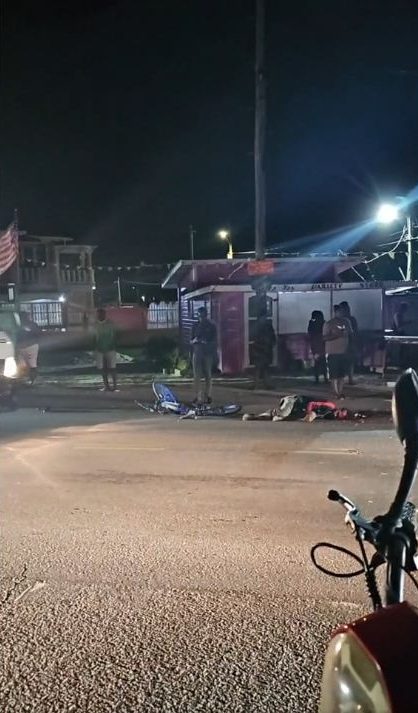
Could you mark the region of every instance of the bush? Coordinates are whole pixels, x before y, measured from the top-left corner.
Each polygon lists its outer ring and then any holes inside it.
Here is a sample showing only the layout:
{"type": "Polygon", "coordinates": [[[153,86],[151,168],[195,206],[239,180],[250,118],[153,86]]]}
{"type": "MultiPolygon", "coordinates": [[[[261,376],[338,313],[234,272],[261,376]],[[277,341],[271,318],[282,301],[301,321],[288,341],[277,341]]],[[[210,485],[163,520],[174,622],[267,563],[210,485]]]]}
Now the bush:
{"type": "Polygon", "coordinates": [[[176,368],[182,371],[187,368],[187,362],[181,357],[179,349],[175,340],[165,336],[155,336],[148,340],[145,348],[147,357],[156,371],[161,371],[164,369],[172,373],[176,368]]]}

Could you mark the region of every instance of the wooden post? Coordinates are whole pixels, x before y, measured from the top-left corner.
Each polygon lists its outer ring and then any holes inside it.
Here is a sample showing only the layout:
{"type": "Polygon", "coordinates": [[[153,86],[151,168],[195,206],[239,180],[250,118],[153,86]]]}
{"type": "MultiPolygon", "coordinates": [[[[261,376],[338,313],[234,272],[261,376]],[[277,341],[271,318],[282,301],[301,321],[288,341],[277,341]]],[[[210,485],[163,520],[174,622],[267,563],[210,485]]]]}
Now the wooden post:
{"type": "Polygon", "coordinates": [[[264,63],[265,59],[265,0],[256,0],[256,37],[255,60],[255,126],[254,149],[255,195],[255,259],[263,259],[265,252],[266,210],[265,187],[265,141],[266,119],[266,95],[264,63]]]}
{"type": "Polygon", "coordinates": [[[190,248],[190,258],[193,262],[194,260],[194,240],[196,232],[191,224],[189,227],[190,248]]]}

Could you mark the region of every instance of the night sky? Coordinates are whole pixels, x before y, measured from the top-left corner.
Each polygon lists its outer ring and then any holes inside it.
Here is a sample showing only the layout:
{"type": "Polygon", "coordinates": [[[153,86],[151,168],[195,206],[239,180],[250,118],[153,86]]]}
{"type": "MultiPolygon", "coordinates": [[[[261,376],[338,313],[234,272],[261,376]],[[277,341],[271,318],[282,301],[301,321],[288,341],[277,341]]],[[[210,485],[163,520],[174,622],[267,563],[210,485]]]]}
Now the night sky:
{"type": "MultiPolygon", "coordinates": [[[[1,87],[1,171],[0,222],[4,228],[18,207],[21,227],[33,233],[70,236],[99,245],[98,262],[166,261],[188,256],[188,224],[193,223],[197,228],[196,251],[198,257],[224,256],[224,247],[214,235],[224,224],[232,230],[235,247],[245,251],[253,248],[253,207],[254,3],[250,0],[118,0],[34,2],[3,0],[1,87]]],[[[418,184],[418,7],[416,2],[362,0],[308,0],[290,3],[267,0],[268,135],[267,140],[268,205],[268,243],[297,250],[302,237],[321,233],[367,219],[381,196],[404,193],[418,184]]]]}

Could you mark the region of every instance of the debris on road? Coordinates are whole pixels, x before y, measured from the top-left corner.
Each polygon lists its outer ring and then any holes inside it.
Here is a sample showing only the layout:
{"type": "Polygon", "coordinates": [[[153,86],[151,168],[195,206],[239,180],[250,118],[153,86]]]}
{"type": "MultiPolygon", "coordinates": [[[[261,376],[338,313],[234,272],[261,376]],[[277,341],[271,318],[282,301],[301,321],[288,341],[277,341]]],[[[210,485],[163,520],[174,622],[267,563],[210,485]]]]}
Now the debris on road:
{"type": "Polygon", "coordinates": [[[9,601],[20,585],[26,580],[27,572],[27,566],[25,563],[19,576],[17,576],[12,578],[11,584],[5,591],[0,603],[5,605],[9,601]]]}
{"type": "Polygon", "coordinates": [[[46,584],[46,582],[42,580],[37,580],[31,585],[27,587],[15,598],[14,603],[15,604],[19,603],[22,600],[28,595],[37,591],[43,588],[46,584]]]}

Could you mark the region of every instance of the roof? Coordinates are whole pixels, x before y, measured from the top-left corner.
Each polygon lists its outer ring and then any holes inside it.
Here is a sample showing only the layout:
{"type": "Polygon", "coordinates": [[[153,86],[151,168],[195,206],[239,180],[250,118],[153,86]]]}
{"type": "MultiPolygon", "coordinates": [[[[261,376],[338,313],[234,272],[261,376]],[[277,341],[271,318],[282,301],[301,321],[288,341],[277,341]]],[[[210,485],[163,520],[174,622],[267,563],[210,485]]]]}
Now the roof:
{"type": "Polygon", "coordinates": [[[59,248],[64,252],[77,254],[81,250],[87,250],[94,251],[97,247],[96,245],[75,243],[73,239],[68,237],[42,236],[24,234],[20,236],[20,241],[27,246],[35,246],[51,244],[57,248],[59,248]]]}
{"type": "Polygon", "coordinates": [[[56,236],[43,236],[30,234],[22,235],[23,242],[28,242],[51,243],[61,243],[65,244],[69,242],[73,242],[73,238],[68,237],[56,236]]]}
{"type": "Polygon", "coordinates": [[[250,284],[257,275],[249,272],[258,264],[264,264],[270,268],[268,278],[279,284],[301,284],[325,281],[334,282],[339,274],[358,264],[362,259],[358,257],[321,257],[291,257],[267,259],[258,263],[253,259],[229,259],[190,261],[179,261],[172,269],[162,283],[163,288],[174,288],[181,287],[192,288],[214,284],[250,284]]]}

